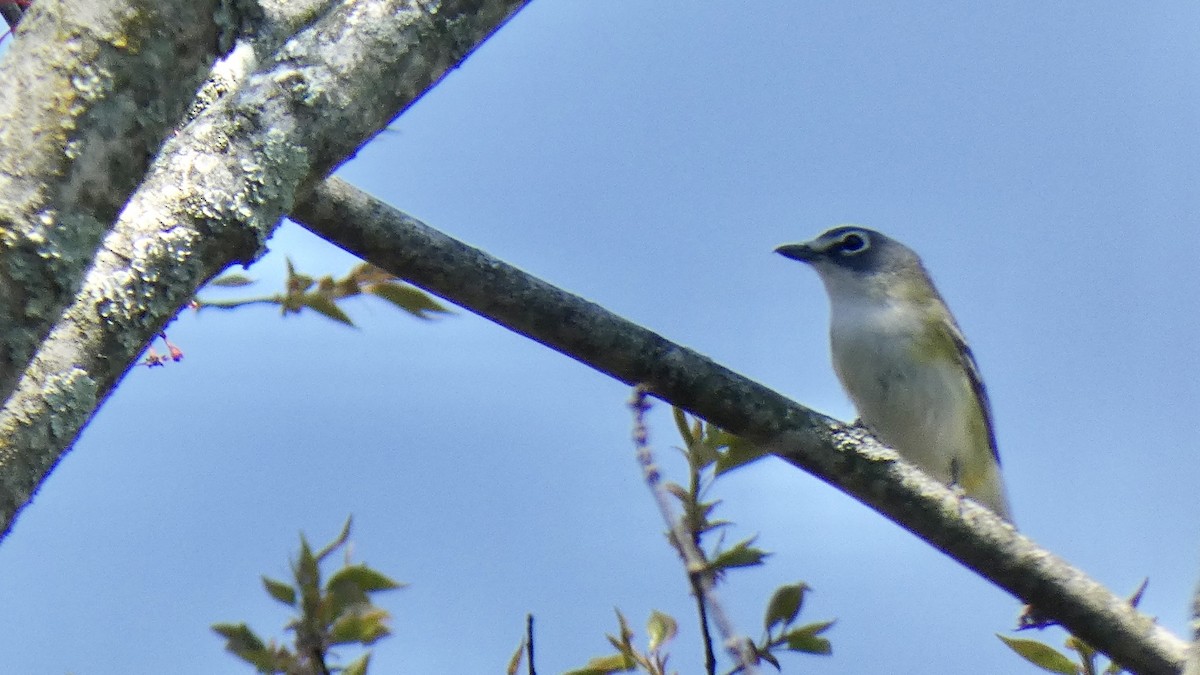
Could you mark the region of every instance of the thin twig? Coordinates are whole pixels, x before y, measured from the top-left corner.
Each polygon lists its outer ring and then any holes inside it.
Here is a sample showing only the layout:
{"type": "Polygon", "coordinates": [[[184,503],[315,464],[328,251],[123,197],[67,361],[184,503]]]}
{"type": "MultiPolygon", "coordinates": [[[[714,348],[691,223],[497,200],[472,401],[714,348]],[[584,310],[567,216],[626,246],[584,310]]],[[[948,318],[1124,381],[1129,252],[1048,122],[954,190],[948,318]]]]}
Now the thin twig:
{"type": "MultiPolygon", "coordinates": [[[[705,662],[707,675],[716,675],[717,666],[713,642],[709,624],[708,610],[699,586],[699,582],[695,575],[690,575],[689,580],[693,587],[693,592],[698,608],[698,613],[705,650],[705,662]]],[[[698,467],[689,462],[690,473],[689,484],[689,494],[693,503],[699,503],[700,497],[702,474],[698,467]]],[[[699,550],[701,533],[694,528],[691,533],[693,545],[699,550]]]]}
{"type": "MultiPolygon", "coordinates": [[[[712,572],[703,553],[695,544],[682,519],[675,516],[671,507],[669,495],[662,485],[661,475],[648,442],[648,433],[644,414],[649,410],[648,391],[639,385],[634,390],[630,405],[634,412],[634,440],[639,464],[642,468],[644,478],[654,498],[660,514],[670,531],[672,541],[684,562],[689,579],[702,607],[707,606],[724,644],[726,650],[743,672],[752,675],[757,672],[754,657],[748,648],[748,639],[738,634],[717,596],[712,572]]],[[[715,674],[715,662],[709,672],[715,674]]]]}
{"type": "Polygon", "coordinates": [[[528,675],[536,675],[534,660],[534,619],[532,614],[528,614],[526,627],[527,631],[526,638],[527,668],[528,675]]]}

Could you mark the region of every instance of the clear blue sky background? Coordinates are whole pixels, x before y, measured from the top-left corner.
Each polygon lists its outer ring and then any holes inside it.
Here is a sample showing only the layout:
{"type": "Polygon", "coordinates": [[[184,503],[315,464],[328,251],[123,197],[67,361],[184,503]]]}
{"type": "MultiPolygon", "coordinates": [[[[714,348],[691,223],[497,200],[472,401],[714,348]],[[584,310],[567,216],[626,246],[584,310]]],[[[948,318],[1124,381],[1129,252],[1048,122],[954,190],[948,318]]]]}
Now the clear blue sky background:
{"type": "MultiPolygon", "coordinates": [[[[876,3],[540,2],[531,5],[341,171],[343,176],[430,224],[689,346],[824,413],[855,417],[831,372],[826,345],[827,300],[813,272],[770,252],[846,221],[879,228],[921,252],[976,350],[992,396],[1011,500],[1022,531],[1122,594],[1150,576],[1144,609],[1181,635],[1200,567],[1197,319],[1200,186],[1200,8],[1193,2],[972,5],[939,2],[895,9],[876,3]]],[[[268,309],[181,316],[169,333],[188,353],[181,365],[132,372],[0,545],[0,621],[6,673],[249,673],[207,628],[212,622],[245,620],[265,635],[280,636],[287,612],[261,592],[259,574],[284,577],[300,531],[323,542],[353,513],[355,557],[413,585],[380,599],[395,614],[395,636],[376,647],[375,673],[499,673],[520,638],[526,612],[537,615],[539,672],[557,673],[605,651],[616,605],[640,626],[653,608],[677,615],[683,627],[671,661],[683,674],[700,672],[698,642],[685,582],[633,461],[624,386],[469,313],[422,323],[364,299],[347,306],[362,330],[351,330],[314,315],[282,318],[268,309]]],[[[802,578],[815,588],[804,616],[837,619],[832,658],[786,658],[784,672],[1011,673],[1026,670],[992,635],[1012,627],[1019,603],[861,505],[779,461],[768,460],[723,480],[721,514],[775,553],[764,568],[732,575],[722,591],[740,628],[756,635],[771,589],[802,578]]],[[[284,226],[253,273],[274,291],[289,254],[303,271],[343,273],[353,260],[295,226],[284,226]]],[[[676,440],[665,406],[657,406],[651,438],[666,461],[676,440]]]]}

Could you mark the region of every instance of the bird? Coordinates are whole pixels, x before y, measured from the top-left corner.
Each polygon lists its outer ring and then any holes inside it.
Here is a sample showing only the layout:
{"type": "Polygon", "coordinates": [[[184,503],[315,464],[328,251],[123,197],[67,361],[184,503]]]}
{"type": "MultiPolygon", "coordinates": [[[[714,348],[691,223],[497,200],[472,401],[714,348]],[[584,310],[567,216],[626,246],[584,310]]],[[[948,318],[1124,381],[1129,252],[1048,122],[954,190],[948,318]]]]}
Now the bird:
{"type": "Polygon", "coordinates": [[[809,264],[819,275],[830,301],[830,343],[834,370],[865,426],[877,439],[938,480],[982,504],[1012,524],[1013,520],[1001,472],[989,399],[975,359],[962,332],[918,255],[904,244],[877,231],[852,225],[837,226],[806,243],[780,245],[775,252],[789,259],[809,264]]]}

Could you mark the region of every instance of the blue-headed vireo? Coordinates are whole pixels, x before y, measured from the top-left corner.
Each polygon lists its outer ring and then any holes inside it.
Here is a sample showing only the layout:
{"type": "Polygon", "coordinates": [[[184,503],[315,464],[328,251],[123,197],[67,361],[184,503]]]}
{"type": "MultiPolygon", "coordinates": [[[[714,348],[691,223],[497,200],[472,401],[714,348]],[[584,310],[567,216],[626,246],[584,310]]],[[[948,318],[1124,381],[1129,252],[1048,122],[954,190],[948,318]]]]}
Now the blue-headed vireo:
{"type": "Polygon", "coordinates": [[[775,250],[783,256],[810,264],[820,276],[830,299],[832,360],[837,375],[867,428],[881,441],[942,482],[960,487],[967,496],[985,505],[1011,523],[1012,519],[1001,476],[988,397],[972,354],[960,330],[918,256],[910,248],[878,232],[852,225],[833,228],[808,243],[783,245],[775,250]]]}

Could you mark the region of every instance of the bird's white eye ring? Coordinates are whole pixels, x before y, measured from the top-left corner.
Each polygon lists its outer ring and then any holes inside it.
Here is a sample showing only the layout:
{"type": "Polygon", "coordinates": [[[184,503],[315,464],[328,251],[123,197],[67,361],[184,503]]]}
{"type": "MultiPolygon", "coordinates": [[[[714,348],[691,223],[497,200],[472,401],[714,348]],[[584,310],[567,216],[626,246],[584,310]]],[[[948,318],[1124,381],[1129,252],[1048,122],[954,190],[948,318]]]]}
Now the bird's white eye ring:
{"type": "Polygon", "coordinates": [[[838,248],[842,253],[853,254],[863,251],[868,247],[868,241],[865,235],[851,232],[845,235],[838,243],[838,248]]]}

